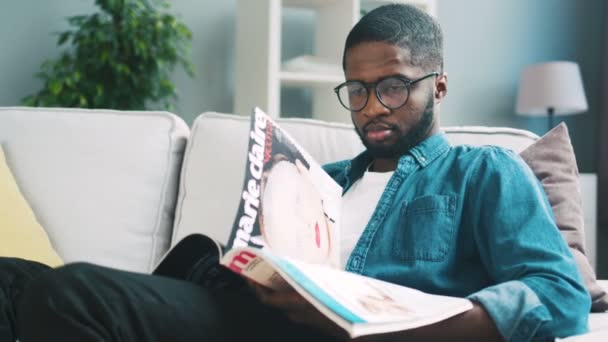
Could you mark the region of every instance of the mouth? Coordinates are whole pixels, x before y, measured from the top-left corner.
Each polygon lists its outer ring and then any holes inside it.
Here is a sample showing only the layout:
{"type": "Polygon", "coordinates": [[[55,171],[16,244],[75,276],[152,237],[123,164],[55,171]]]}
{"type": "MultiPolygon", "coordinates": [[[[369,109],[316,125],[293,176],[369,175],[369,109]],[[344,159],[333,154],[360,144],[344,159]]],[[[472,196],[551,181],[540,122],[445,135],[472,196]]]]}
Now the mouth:
{"type": "Polygon", "coordinates": [[[384,123],[374,123],[372,122],[363,127],[363,132],[365,137],[371,142],[380,142],[385,140],[391,137],[395,134],[395,127],[392,125],[384,123]]]}

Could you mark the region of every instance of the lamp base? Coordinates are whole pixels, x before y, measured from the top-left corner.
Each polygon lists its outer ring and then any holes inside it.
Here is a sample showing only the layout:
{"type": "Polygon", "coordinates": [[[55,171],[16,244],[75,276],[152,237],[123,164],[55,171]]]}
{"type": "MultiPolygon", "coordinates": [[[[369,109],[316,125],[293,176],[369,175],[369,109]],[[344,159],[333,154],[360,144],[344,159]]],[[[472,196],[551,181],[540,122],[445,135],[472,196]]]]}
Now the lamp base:
{"type": "Polygon", "coordinates": [[[547,131],[550,131],[554,126],[553,124],[555,111],[553,107],[549,107],[547,110],[548,116],[548,127],[547,131]]]}

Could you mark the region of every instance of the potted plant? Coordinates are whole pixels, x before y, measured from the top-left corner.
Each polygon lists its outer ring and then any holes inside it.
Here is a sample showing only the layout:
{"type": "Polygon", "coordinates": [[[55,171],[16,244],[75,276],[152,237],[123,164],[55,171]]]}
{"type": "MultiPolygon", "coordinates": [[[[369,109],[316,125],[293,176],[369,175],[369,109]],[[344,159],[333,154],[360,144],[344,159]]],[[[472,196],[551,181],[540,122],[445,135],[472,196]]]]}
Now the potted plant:
{"type": "Polygon", "coordinates": [[[164,0],[94,0],[100,11],[90,15],[80,15],[67,18],[71,29],[58,34],[58,45],[67,47],[57,59],[45,61],[36,76],[43,81],[43,87],[38,92],[23,99],[23,104],[31,106],[98,108],[109,108],[123,110],[144,110],[147,104],[159,105],[167,109],[171,109],[177,97],[176,88],[171,79],[172,72],[178,67],[183,67],[189,75],[193,75],[193,68],[188,56],[192,34],[186,26],[166,11],[170,5],[164,0]]]}

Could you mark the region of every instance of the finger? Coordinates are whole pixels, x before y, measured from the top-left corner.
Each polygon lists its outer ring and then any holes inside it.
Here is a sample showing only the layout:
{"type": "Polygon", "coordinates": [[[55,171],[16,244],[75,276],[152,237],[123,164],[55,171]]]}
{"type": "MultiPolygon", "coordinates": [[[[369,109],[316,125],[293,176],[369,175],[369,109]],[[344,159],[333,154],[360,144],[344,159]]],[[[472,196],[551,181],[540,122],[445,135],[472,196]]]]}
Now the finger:
{"type": "Polygon", "coordinates": [[[274,289],[282,291],[292,290],[295,291],[291,285],[285,281],[285,279],[281,277],[278,277],[273,280],[273,289],[274,289]]]}
{"type": "Polygon", "coordinates": [[[292,290],[288,291],[261,291],[257,293],[262,303],[279,309],[289,311],[307,309],[310,305],[303,297],[296,292],[292,290]]]}
{"type": "Polygon", "coordinates": [[[267,291],[260,291],[258,293],[263,303],[272,306],[285,310],[291,310],[300,309],[306,303],[297,293],[291,292],[267,291]]]}
{"type": "Polygon", "coordinates": [[[274,292],[273,290],[256,283],[251,283],[251,287],[254,292],[256,296],[259,300],[263,301],[264,298],[271,293],[274,292]]]}

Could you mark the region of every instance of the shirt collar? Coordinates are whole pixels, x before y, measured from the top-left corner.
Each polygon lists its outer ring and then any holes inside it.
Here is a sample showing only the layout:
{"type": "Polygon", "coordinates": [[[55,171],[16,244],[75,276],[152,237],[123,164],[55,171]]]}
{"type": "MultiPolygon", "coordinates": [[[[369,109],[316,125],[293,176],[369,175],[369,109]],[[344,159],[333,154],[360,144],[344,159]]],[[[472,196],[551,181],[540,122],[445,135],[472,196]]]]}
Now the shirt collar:
{"type": "Polygon", "coordinates": [[[413,156],[417,163],[423,168],[430,164],[440,156],[450,149],[451,145],[448,140],[444,132],[439,132],[429,137],[411,149],[408,153],[409,155],[413,156]]]}
{"type": "MultiPolygon", "coordinates": [[[[449,150],[451,146],[444,132],[439,132],[429,137],[414,147],[407,153],[400,158],[398,168],[402,167],[402,165],[411,162],[412,158],[423,168],[431,163],[448,150],[449,150]]],[[[373,159],[367,150],[353,159],[351,163],[348,178],[352,181],[356,180],[362,177],[363,174],[373,159]]]]}

